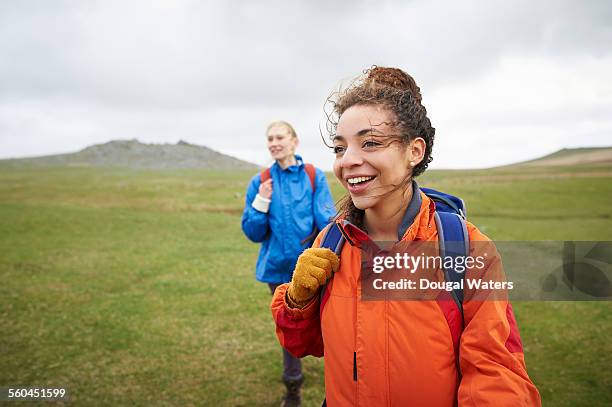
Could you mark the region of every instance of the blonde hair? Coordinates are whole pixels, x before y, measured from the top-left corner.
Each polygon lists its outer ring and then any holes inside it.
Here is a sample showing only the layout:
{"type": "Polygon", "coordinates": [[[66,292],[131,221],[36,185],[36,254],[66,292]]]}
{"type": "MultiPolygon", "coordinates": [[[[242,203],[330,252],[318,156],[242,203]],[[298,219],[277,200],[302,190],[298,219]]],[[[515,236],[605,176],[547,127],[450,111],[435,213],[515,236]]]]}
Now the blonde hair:
{"type": "Polygon", "coordinates": [[[266,130],[266,135],[268,134],[272,127],[283,126],[287,128],[292,136],[292,137],[297,138],[297,134],[295,130],[292,125],[285,121],[279,120],[278,121],[274,121],[268,125],[267,129],[266,130]]]}

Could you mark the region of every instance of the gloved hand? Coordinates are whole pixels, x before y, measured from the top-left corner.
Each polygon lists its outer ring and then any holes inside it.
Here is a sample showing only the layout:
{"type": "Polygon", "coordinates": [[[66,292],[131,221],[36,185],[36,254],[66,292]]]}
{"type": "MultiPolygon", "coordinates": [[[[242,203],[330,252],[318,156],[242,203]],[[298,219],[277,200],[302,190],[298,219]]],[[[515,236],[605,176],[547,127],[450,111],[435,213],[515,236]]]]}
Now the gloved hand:
{"type": "Polygon", "coordinates": [[[339,260],[337,254],[326,248],[309,248],[302,253],[299,257],[294,271],[292,280],[287,290],[289,305],[294,307],[301,308],[309,302],[317,293],[320,287],[324,285],[338,269],[339,265],[339,260]]]}

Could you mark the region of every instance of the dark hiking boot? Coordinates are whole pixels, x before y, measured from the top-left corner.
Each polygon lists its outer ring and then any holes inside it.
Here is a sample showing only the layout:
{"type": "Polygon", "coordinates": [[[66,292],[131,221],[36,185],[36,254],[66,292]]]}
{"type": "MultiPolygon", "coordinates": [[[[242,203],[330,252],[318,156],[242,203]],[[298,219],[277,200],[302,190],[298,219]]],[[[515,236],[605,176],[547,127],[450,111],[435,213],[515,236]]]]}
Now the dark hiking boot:
{"type": "Polygon", "coordinates": [[[287,390],[282,402],[281,403],[281,407],[301,407],[301,388],[304,378],[302,375],[294,379],[282,378],[285,385],[287,390]]]}

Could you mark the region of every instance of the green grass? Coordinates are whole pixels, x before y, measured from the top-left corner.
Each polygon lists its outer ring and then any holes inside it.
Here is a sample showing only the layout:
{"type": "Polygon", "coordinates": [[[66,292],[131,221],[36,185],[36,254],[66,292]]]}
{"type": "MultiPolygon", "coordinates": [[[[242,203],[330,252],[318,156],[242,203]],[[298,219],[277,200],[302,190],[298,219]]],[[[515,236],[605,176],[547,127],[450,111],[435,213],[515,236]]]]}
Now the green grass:
{"type": "MultiPolygon", "coordinates": [[[[246,186],[252,174],[193,171],[135,171],[81,168],[17,169],[1,168],[0,173],[0,319],[1,385],[66,385],[77,405],[146,405],[277,406],[283,391],[281,380],[281,355],[268,306],[271,297],[266,286],[253,279],[258,247],[241,235],[240,220],[246,186]]],[[[468,204],[469,218],[495,240],[612,240],[612,168],[593,165],[589,167],[514,169],[479,171],[430,171],[421,183],[462,196],[468,204]]],[[[530,375],[536,383],[547,406],[603,406],[612,404],[612,349],[609,338],[612,310],[609,303],[527,302],[515,304],[530,375]]],[[[323,361],[310,357],[304,360],[306,377],[305,406],[319,405],[323,396],[323,361]]],[[[339,185],[329,177],[336,199],[342,194],[339,185]]]]}

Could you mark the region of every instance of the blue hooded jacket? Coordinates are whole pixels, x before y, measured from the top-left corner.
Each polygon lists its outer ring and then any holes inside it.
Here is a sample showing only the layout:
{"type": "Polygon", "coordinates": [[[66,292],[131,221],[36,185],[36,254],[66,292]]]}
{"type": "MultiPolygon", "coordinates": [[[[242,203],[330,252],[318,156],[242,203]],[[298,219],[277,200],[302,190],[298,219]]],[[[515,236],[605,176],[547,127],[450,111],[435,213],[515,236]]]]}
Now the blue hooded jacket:
{"type": "Polygon", "coordinates": [[[273,190],[268,213],[263,213],[251,206],[259,190],[260,182],[260,174],[256,174],[251,180],[247,190],[246,203],[242,218],[242,230],[252,242],[262,243],[256,267],[256,279],[262,282],[278,284],[290,281],[298,257],[313,241],[301,242],[313,232],[315,226],[320,231],[327,225],[336,212],[325,174],[317,168],[315,172],[315,193],[313,194],[311,183],[301,157],[296,155],[297,165],[283,169],[275,162],[270,169],[273,190]]]}

